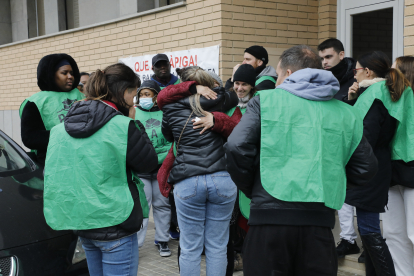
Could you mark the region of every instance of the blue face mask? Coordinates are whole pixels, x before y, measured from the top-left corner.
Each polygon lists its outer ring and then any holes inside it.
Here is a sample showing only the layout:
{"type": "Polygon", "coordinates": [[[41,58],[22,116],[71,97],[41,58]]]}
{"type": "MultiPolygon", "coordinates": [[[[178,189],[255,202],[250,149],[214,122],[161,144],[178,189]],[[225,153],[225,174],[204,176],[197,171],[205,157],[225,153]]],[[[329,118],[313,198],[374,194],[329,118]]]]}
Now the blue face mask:
{"type": "Polygon", "coordinates": [[[149,110],[154,106],[153,98],[141,98],[139,101],[140,106],[144,109],[149,110]]]}

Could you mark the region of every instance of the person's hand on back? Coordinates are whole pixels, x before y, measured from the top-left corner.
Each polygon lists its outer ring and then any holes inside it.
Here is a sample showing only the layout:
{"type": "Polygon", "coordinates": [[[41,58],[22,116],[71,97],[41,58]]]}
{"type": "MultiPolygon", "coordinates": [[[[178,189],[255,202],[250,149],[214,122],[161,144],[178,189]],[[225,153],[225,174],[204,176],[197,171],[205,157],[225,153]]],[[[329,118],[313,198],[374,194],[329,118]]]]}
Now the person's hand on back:
{"type": "Polygon", "coordinates": [[[203,96],[208,99],[217,99],[217,93],[212,90],[209,88],[205,86],[199,85],[196,86],[197,92],[197,94],[201,94],[199,95],[203,96]]]}
{"type": "Polygon", "coordinates": [[[212,113],[208,112],[204,112],[205,117],[202,117],[197,120],[195,119],[192,120],[193,124],[193,128],[196,129],[203,128],[200,134],[202,134],[207,130],[213,127],[214,125],[214,117],[212,113]]]}

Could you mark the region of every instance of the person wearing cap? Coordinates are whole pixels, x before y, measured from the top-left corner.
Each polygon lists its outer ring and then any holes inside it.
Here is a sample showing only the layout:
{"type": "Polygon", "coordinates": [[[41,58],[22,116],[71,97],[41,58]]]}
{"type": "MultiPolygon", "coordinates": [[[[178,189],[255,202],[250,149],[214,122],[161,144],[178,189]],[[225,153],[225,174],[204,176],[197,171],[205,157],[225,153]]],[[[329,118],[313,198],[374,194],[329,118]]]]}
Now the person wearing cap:
{"type": "MultiPolygon", "coordinates": [[[[171,147],[171,143],[166,140],[162,133],[161,129],[163,114],[157,104],[157,98],[158,94],[161,90],[156,81],[151,80],[147,80],[138,88],[137,93],[138,105],[135,112],[135,119],[142,122],[158,156],[158,165],[156,169],[149,173],[141,174],[138,175],[144,184],[144,189],[149,208],[153,207],[153,216],[156,229],[155,236],[155,244],[158,248],[161,257],[171,257],[171,252],[168,246],[171,214],[171,207],[168,199],[161,195],[157,178],[157,173],[168,153],[171,147]]],[[[142,247],[144,243],[148,225],[148,217],[143,222],[143,227],[138,233],[138,246],[142,247]]]]}
{"type": "MultiPolygon", "coordinates": [[[[275,68],[271,66],[267,66],[269,60],[267,50],[261,46],[255,45],[245,49],[244,58],[242,64],[251,64],[255,70],[255,84],[257,91],[270,89],[274,89],[276,84],[277,76],[275,68]]],[[[230,89],[233,85],[233,77],[227,81],[226,85],[226,89],[230,89]]],[[[233,69],[233,75],[241,65],[241,64],[237,64],[233,69]]]]}
{"type": "Polygon", "coordinates": [[[84,99],[84,96],[77,88],[80,81],[80,73],[76,62],[70,55],[64,54],[52,54],[44,57],[40,60],[37,69],[37,83],[41,91],[24,100],[20,107],[19,113],[21,118],[21,135],[23,144],[28,148],[35,152],[37,159],[40,165],[44,166],[51,128],[62,123],[72,104],[77,101],[84,99]]]}
{"type": "Polygon", "coordinates": [[[151,76],[151,80],[155,81],[159,86],[161,90],[170,85],[174,85],[180,83],[180,81],[178,77],[172,74],[171,73],[171,65],[169,61],[168,56],[164,54],[156,54],[152,59],[152,68],[155,74],[151,76]]]}

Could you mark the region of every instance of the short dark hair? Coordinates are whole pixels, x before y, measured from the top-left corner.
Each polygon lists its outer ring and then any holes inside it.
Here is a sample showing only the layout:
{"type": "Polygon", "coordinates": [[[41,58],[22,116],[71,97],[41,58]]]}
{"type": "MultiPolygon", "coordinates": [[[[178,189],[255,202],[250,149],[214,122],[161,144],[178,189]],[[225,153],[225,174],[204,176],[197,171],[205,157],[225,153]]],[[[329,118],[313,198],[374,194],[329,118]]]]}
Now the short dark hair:
{"type": "Polygon", "coordinates": [[[325,41],[318,45],[318,51],[322,51],[329,48],[333,48],[335,52],[339,53],[338,54],[342,51],[344,51],[344,47],[341,41],[335,38],[331,38],[326,40],[325,41]]]}
{"type": "Polygon", "coordinates": [[[284,70],[289,69],[293,72],[298,70],[307,68],[322,69],[322,65],[321,60],[319,56],[313,49],[306,45],[298,45],[288,49],[284,51],[280,57],[280,67],[284,70]]]}
{"type": "Polygon", "coordinates": [[[80,78],[81,77],[85,75],[90,76],[90,74],[86,72],[81,72],[80,74],[80,78]]]}

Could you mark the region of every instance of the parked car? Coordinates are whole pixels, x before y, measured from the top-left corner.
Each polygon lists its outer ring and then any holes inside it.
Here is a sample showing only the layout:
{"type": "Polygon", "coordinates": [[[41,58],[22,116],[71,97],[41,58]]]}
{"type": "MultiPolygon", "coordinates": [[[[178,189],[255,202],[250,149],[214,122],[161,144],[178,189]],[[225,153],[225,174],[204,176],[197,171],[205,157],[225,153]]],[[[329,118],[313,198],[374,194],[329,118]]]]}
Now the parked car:
{"type": "Polygon", "coordinates": [[[46,223],[43,213],[43,169],[36,162],[35,154],[26,152],[0,129],[0,276],[14,276],[77,275],[88,275],[85,255],[77,236],[71,231],[54,231],[46,223]]]}

